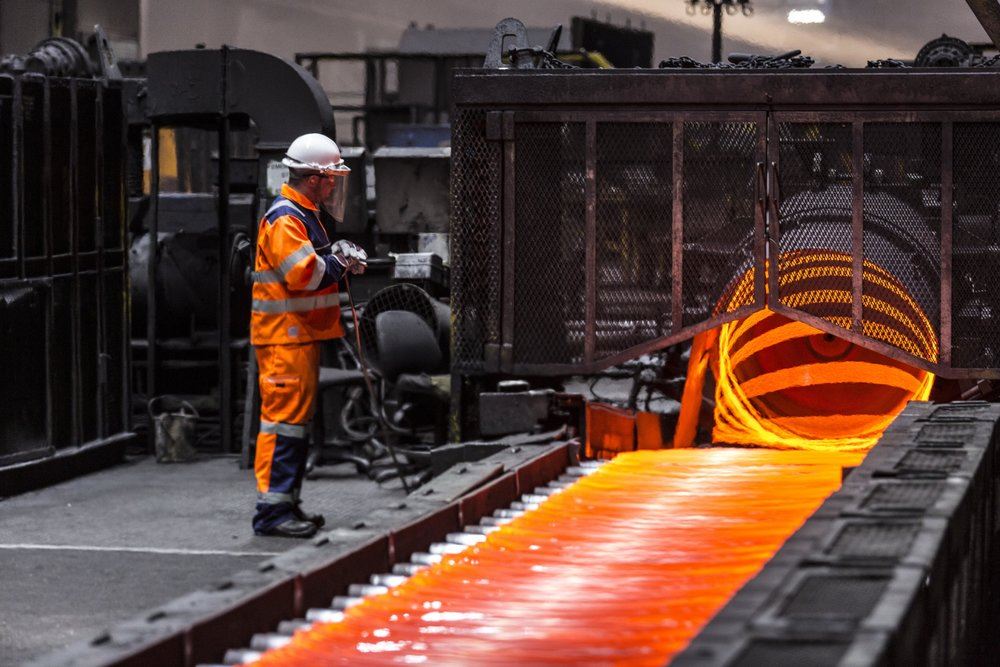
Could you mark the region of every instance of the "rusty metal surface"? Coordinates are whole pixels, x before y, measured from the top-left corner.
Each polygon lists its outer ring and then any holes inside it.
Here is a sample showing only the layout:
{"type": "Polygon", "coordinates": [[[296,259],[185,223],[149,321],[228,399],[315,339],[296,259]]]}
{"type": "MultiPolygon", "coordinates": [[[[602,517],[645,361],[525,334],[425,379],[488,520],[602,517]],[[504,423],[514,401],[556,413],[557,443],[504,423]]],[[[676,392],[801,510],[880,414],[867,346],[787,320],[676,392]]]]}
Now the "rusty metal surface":
{"type": "Polygon", "coordinates": [[[996,0],[966,0],[968,5],[976,16],[985,31],[989,36],[994,45],[1000,48],[1000,6],[996,0]]]}
{"type": "MultiPolygon", "coordinates": [[[[1000,183],[989,163],[1000,158],[1000,70],[896,70],[527,72],[462,70],[453,75],[456,114],[503,115],[503,128],[496,140],[491,185],[465,189],[486,204],[497,227],[490,247],[471,216],[452,217],[457,253],[490,259],[456,266],[456,284],[484,284],[499,273],[499,339],[457,326],[462,372],[561,374],[595,371],[691,337],[697,333],[765,306],[899,360],[948,377],[1000,377],[1000,326],[993,326],[1000,296],[993,287],[1000,260],[991,207],[1000,183]],[[818,252],[847,260],[845,266],[796,286],[783,278],[797,254],[818,252]],[[911,320],[933,330],[920,346],[909,340],[900,322],[911,320]],[[801,291],[844,290],[835,303],[819,303],[801,291]],[[906,295],[879,310],[887,295],[883,273],[906,295]],[[769,256],[777,270],[764,271],[769,256]]],[[[484,140],[459,127],[452,138],[456,156],[480,147],[484,140]]],[[[458,291],[454,302],[458,312],[482,307],[458,291]]],[[[453,180],[471,175],[456,161],[453,180]]]]}

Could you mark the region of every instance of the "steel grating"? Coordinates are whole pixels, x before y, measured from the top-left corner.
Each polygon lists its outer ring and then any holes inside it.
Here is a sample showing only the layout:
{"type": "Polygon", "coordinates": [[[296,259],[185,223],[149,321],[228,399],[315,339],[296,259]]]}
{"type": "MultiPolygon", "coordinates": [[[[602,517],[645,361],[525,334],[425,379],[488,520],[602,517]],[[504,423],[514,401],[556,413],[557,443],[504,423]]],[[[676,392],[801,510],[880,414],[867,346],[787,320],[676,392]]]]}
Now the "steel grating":
{"type": "Polygon", "coordinates": [[[737,299],[724,299],[731,284],[753,267],[755,168],[760,127],[754,122],[686,122],[684,126],[683,219],[683,312],[682,323],[685,327],[698,324],[717,314],[721,303],[722,312],[730,311],[743,304],[737,299]]]}
{"type": "Polygon", "coordinates": [[[829,554],[849,558],[898,558],[908,552],[920,528],[918,523],[910,523],[872,522],[870,523],[849,523],[844,526],[827,550],[829,554]]]}
{"type": "Polygon", "coordinates": [[[458,371],[482,370],[485,344],[499,344],[500,259],[499,255],[501,194],[501,143],[486,139],[486,112],[464,110],[457,113],[452,122],[453,136],[451,195],[452,269],[452,302],[454,306],[454,368],[458,371]]]}
{"type": "Polygon", "coordinates": [[[515,265],[513,314],[517,326],[513,341],[514,360],[518,363],[582,363],[584,353],[585,301],[584,165],[585,147],[585,124],[572,122],[519,123],[516,128],[515,199],[515,265]]]}
{"type": "Polygon", "coordinates": [[[887,577],[828,575],[816,575],[805,578],[778,613],[781,617],[838,617],[861,618],[869,615],[887,588],[889,581],[887,577]]]}
{"type": "Polygon", "coordinates": [[[953,444],[957,446],[963,445],[976,435],[976,427],[974,423],[932,423],[921,427],[916,439],[919,444],[953,444]]]}
{"type": "Polygon", "coordinates": [[[837,665],[850,647],[847,643],[812,641],[797,643],[771,641],[759,639],[750,641],[747,647],[732,663],[732,667],[757,667],[761,665],[772,667],[796,667],[804,665],[837,665]]]}
{"type": "Polygon", "coordinates": [[[673,124],[668,122],[654,123],[609,123],[596,124],[596,237],[599,266],[596,277],[595,359],[603,359],[645,342],[670,335],[672,323],[671,295],[672,285],[672,158],[673,124]]]}
{"type": "Polygon", "coordinates": [[[923,450],[916,449],[907,452],[896,465],[896,470],[925,471],[929,472],[948,473],[953,472],[961,468],[966,459],[966,454],[962,452],[923,450]]]}
{"type": "Polygon", "coordinates": [[[902,482],[898,483],[884,482],[874,487],[860,504],[862,508],[875,511],[888,511],[900,509],[928,509],[939,499],[945,488],[943,484],[936,482],[902,482]]]}

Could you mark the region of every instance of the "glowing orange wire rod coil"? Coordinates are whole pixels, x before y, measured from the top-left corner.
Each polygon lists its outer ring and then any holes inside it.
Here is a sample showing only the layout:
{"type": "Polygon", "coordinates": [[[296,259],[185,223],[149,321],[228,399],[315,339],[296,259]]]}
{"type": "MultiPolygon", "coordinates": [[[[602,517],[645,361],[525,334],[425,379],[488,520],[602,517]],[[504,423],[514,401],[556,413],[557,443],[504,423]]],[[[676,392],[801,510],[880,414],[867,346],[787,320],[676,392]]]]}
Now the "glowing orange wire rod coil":
{"type": "Polygon", "coordinates": [[[518,665],[553,664],[596,664],[661,665],[680,650],[747,579],[754,575],[798,526],[840,485],[842,466],[858,464],[860,455],[721,448],[705,450],[641,451],[623,454],[487,537],[485,541],[420,572],[398,586],[348,609],[342,622],[317,625],[296,634],[290,644],[266,653],[258,664],[270,667],[343,664],[518,665]]]}
{"type": "MultiPolygon", "coordinates": [[[[836,450],[868,450],[909,400],[927,400],[932,387],[934,375],[769,311],[765,310],[719,327],[710,363],[716,377],[714,442],[752,444],[784,449],[836,450]]],[[[840,327],[851,329],[851,255],[829,251],[796,251],[783,255],[780,261],[779,287],[783,305],[815,314],[840,327]]],[[[935,330],[919,305],[892,275],[867,260],[863,265],[863,334],[893,344],[916,357],[936,362],[938,350],[935,330]]],[[[723,310],[730,311],[752,301],[753,271],[749,272],[736,283],[723,310]]]]}

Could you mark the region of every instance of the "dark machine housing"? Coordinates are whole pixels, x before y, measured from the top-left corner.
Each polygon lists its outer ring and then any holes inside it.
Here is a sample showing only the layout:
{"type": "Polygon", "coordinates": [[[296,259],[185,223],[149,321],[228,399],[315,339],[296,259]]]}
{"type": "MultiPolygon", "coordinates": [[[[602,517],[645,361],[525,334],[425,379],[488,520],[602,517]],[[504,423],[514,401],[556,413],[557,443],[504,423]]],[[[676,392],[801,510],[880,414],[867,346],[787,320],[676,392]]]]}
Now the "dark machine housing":
{"type": "Polygon", "coordinates": [[[125,246],[125,106],[121,82],[82,76],[59,76],[33,73],[0,74],[0,340],[0,366],[5,371],[0,393],[4,418],[0,420],[0,497],[30,487],[41,475],[50,483],[60,475],[37,463],[70,463],[63,470],[114,460],[132,437],[129,429],[127,257],[125,246]]]}

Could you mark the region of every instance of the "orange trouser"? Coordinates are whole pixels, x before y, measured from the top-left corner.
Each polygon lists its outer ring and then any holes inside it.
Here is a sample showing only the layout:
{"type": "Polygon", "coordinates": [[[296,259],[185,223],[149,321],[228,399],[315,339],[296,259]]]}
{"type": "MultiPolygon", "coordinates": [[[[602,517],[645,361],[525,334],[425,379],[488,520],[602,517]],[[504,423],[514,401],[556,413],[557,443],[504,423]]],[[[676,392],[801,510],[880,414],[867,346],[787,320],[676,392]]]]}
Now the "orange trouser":
{"type": "Polygon", "coordinates": [[[303,477],[308,450],[309,423],[313,413],[317,388],[320,342],[302,344],[259,346],[255,348],[257,358],[261,399],[261,423],[256,445],[255,470],[258,494],[258,514],[254,521],[256,530],[264,530],[287,519],[291,512],[291,504],[296,501],[303,477]]]}

